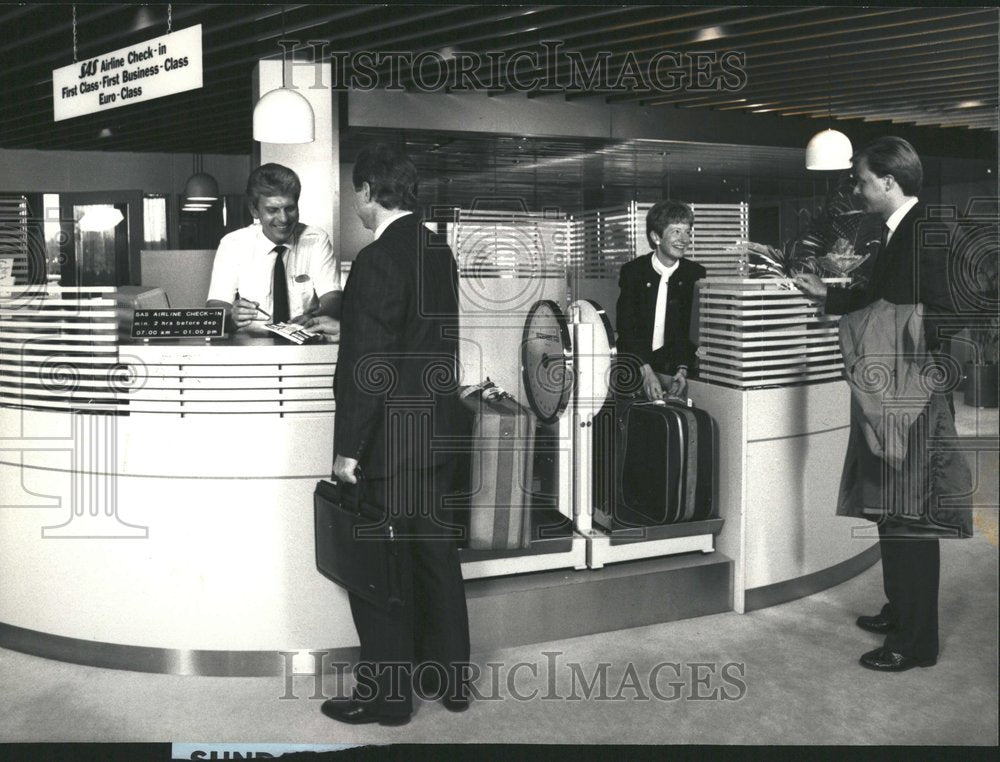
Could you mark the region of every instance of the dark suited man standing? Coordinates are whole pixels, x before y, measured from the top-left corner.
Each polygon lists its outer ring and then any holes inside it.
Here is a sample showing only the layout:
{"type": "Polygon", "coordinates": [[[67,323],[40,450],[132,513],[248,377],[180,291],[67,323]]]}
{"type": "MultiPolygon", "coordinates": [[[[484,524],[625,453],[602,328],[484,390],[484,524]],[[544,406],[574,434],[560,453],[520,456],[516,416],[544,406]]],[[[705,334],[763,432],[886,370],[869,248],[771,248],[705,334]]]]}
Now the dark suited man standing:
{"type": "MultiPolygon", "coordinates": [[[[861,666],[878,671],[895,672],[936,664],[938,652],[939,537],[969,537],[972,532],[971,506],[958,506],[956,498],[971,494],[971,475],[961,453],[928,446],[929,433],[945,439],[955,437],[954,414],[947,394],[934,389],[908,429],[899,429],[906,452],[873,445],[871,433],[880,427],[884,437],[901,415],[892,406],[925,382],[918,382],[882,402],[882,410],[864,412],[864,389],[852,388],[851,432],[838,503],[838,513],[878,522],[886,603],[879,614],[857,618],[858,627],[885,636],[884,645],[860,656],[861,666]],[[953,507],[945,507],[942,499],[950,496],[953,507]]],[[[907,140],[886,136],[868,144],[853,157],[854,191],[866,210],[883,219],[883,245],[873,264],[869,282],[862,288],[827,287],[815,274],[797,275],[795,284],[810,297],[825,304],[826,313],[842,315],[841,338],[844,343],[845,322],[855,316],[867,321],[854,332],[866,345],[856,358],[844,358],[850,382],[853,363],[873,362],[893,369],[890,384],[901,384],[908,374],[923,375],[926,358],[933,358],[940,344],[934,317],[955,309],[948,288],[948,253],[931,247],[926,214],[918,199],[923,176],[920,158],[907,140]],[[885,351],[900,336],[905,336],[893,355],[885,351]],[[919,352],[921,333],[928,353],[919,352]],[[916,366],[906,369],[908,353],[916,366]]]]}
{"type": "MultiPolygon", "coordinates": [[[[418,176],[413,163],[399,149],[378,142],[361,151],[353,170],[356,211],[365,227],[374,233],[374,241],[358,253],[344,291],[337,370],[334,383],[336,401],[334,477],[355,484],[359,467],[369,496],[387,509],[398,539],[404,603],[401,612],[386,612],[351,594],[350,605],[360,641],[360,661],[355,675],[369,674],[350,699],[330,699],[321,706],[325,715],[346,723],[404,724],[412,713],[413,678],[420,678],[427,695],[439,694],[448,710],[461,711],[469,705],[462,677],[470,649],[465,592],[455,543],[437,518],[440,496],[450,489],[449,471],[438,445],[461,431],[463,415],[455,394],[458,329],[458,285],[455,258],[444,240],[430,233],[415,213],[418,176]]],[[[311,326],[323,329],[330,320],[319,319],[311,326]]]]}

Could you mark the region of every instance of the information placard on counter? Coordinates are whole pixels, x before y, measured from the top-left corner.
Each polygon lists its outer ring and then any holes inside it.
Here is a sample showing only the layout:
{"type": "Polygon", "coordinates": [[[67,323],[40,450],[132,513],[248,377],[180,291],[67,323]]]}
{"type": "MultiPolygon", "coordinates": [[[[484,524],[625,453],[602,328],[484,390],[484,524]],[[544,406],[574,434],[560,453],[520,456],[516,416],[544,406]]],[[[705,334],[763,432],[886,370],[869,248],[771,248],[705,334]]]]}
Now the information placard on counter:
{"type": "Polygon", "coordinates": [[[220,308],[202,308],[200,309],[138,309],[134,311],[131,333],[131,337],[140,339],[219,338],[224,337],[224,324],[225,310],[220,308]]]}

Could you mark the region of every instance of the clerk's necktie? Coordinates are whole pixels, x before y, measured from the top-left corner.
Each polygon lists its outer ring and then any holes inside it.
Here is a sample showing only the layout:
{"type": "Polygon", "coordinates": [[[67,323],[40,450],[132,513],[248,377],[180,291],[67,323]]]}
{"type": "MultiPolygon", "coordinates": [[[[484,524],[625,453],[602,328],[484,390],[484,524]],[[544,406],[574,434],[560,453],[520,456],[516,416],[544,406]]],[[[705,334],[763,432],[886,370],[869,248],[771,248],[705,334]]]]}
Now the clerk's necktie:
{"type": "Polygon", "coordinates": [[[887,224],[883,224],[881,230],[881,250],[885,251],[889,238],[890,230],[887,224]]]}
{"type": "Polygon", "coordinates": [[[272,292],[272,319],[274,323],[286,322],[290,319],[288,293],[285,267],[283,261],[283,254],[286,249],[285,245],[277,245],[273,250],[276,254],[273,273],[272,292]]]}

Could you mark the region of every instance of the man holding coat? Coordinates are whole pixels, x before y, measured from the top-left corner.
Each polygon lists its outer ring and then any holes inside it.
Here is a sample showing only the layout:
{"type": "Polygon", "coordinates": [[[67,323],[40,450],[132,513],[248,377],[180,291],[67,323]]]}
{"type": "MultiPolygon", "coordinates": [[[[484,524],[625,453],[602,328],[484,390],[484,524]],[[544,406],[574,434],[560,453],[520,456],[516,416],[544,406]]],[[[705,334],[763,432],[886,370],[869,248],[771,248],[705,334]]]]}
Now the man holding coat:
{"type": "Polygon", "coordinates": [[[946,275],[948,254],[930,243],[941,239],[927,234],[931,225],[917,197],[922,185],[922,164],[912,145],[899,137],[881,137],[853,156],[855,191],[865,209],[883,220],[883,245],[876,257],[867,285],[856,289],[829,287],[813,274],[796,275],[796,285],[807,295],[824,304],[827,314],[842,314],[840,333],[846,376],[852,392],[851,431],[838,500],[838,514],[868,519],[878,524],[886,603],[878,614],[858,617],[857,626],[886,637],[882,646],[860,656],[861,666],[878,671],[893,672],[934,665],[938,657],[939,538],[960,538],[972,535],[971,477],[962,453],[943,445],[956,436],[953,411],[937,358],[940,341],[935,318],[954,309],[946,275]]]}

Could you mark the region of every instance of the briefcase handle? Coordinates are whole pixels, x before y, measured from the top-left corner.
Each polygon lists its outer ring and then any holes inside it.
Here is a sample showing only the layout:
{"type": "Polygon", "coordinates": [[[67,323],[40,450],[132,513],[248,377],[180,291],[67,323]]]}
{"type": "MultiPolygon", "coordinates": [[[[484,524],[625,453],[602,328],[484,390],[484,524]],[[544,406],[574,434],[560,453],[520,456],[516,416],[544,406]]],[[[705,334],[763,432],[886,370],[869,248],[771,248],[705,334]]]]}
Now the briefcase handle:
{"type": "Polygon", "coordinates": [[[346,506],[350,507],[350,502],[347,493],[353,494],[353,512],[359,515],[363,513],[361,507],[365,497],[367,487],[363,472],[359,464],[354,471],[358,481],[355,484],[343,483],[332,474],[329,481],[333,485],[337,487],[342,501],[346,506]]]}
{"type": "MultiPolygon", "coordinates": [[[[350,502],[345,492],[353,492],[353,511],[356,515],[365,516],[362,506],[365,501],[368,484],[360,465],[354,470],[358,481],[353,485],[347,485],[355,488],[350,490],[343,490],[344,485],[331,475],[330,483],[338,488],[341,501],[349,508],[351,508],[350,502]]],[[[385,521],[389,540],[395,540],[395,528],[391,521],[385,521]]],[[[397,553],[394,546],[391,553],[397,553]]],[[[377,506],[376,502],[367,504],[377,506]]],[[[374,515],[368,517],[374,519],[374,515]]],[[[383,509],[379,508],[378,513],[383,509]]]]}

